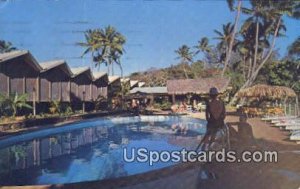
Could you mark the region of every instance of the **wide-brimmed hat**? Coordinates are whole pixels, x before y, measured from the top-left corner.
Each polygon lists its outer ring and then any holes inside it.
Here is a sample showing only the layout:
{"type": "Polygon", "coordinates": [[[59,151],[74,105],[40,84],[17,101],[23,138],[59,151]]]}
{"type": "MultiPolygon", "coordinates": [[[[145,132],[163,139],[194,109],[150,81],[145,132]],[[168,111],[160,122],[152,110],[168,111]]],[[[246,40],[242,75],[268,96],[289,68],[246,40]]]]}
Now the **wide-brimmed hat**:
{"type": "Polygon", "coordinates": [[[210,87],[209,94],[210,95],[218,95],[219,93],[217,88],[216,87],[212,87],[211,89],[210,87]]]}

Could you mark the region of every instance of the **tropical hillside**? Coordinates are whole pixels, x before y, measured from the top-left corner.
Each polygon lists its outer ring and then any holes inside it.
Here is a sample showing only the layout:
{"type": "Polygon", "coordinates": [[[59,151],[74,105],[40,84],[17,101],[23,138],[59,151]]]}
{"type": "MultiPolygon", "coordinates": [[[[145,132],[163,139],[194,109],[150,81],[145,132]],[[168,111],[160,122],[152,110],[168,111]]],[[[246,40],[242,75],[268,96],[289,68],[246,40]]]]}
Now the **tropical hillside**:
{"type": "Polygon", "coordinates": [[[241,1],[228,1],[229,9],[235,13],[234,22],[225,23],[221,26],[213,31],[215,37],[211,38],[203,36],[199,40],[195,39],[195,43],[189,46],[184,44],[174,51],[174,58],[178,63],[167,68],[159,69],[152,68],[143,72],[131,74],[130,78],[144,81],[149,86],[160,86],[165,85],[167,79],[210,77],[230,77],[233,89],[232,96],[238,91],[251,86],[257,83],[262,83],[274,85],[281,85],[290,87],[300,93],[300,84],[299,80],[300,70],[300,36],[291,44],[284,54],[280,53],[276,46],[279,38],[285,38],[285,33],[288,29],[285,24],[286,18],[295,19],[300,19],[299,11],[300,7],[299,3],[295,1],[251,1],[248,3],[241,1]]]}

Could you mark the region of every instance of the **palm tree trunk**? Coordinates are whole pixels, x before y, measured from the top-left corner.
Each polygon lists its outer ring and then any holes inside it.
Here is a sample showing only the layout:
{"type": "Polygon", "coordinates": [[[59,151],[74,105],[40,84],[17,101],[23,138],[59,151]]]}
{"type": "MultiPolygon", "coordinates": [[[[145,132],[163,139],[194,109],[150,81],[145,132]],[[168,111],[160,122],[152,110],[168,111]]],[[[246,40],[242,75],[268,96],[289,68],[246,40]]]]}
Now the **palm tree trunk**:
{"type": "Polygon", "coordinates": [[[108,63],[107,68],[107,73],[109,77],[110,75],[110,65],[108,63]]]}
{"type": "Polygon", "coordinates": [[[186,72],[185,63],[183,69],[184,69],[184,73],[187,80],[188,79],[187,70],[186,72]]]}
{"type": "Polygon", "coordinates": [[[186,63],[184,62],[182,62],[184,74],[186,79],[188,79],[188,77],[186,69],[186,63]]]}
{"type": "Polygon", "coordinates": [[[257,61],[258,44],[259,27],[259,23],[257,19],[256,21],[256,27],[255,42],[255,48],[254,57],[254,61],[252,69],[252,74],[255,72],[257,61]]]}
{"type": "Polygon", "coordinates": [[[252,83],[253,83],[262,67],[263,67],[271,55],[275,46],[276,40],[278,33],[281,22],[281,17],[280,17],[277,23],[277,24],[274,34],[271,46],[267,54],[260,64],[259,65],[257,69],[255,70],[250,79],[252,83]]]}
{"type": "Polygon", "coordinates": [[[230,41],[229,48],[227,52],[226,50],[226,57],[223,70],[222,71],[222,78],[224,75],[230,60],[232,52],[233,45],[234,41],[238,26],[239,16],[240,18],[240,13],[242,2],[241,0],[238,1],[237,13],[235,18],[235,22],[234,27],[230,41]]]}
{"type": "Polygon", "coordinates": [[[248,68],[247,79],[249,79],[251,75],[252,67],[252,58],[250,54],[249,61],[249,67],[248,68]]]}
{"type": "MultiPolygon", "coordinates": [[[[267,61],[271,55],[275,46],[276,40],[281,22],[281,17],[279,17],[278,20],[274,34],[271,46],[266,56],[265,57],[254,72],[252,73],[250,77],[239,90],[234,96],[230,102],[229,104],[231,105],[236,101],[237,95],[239,91],[252,85],[256,78],[259,72],[264,65],[267,61]]],[[[252,70],[254,70],[253,68],[252,70]]]]}
{"type": "Polygon", "coordinates": [[[114,75],[114,65],[112,61],[111,65],[112,69],[112,75],[114,75]]]}

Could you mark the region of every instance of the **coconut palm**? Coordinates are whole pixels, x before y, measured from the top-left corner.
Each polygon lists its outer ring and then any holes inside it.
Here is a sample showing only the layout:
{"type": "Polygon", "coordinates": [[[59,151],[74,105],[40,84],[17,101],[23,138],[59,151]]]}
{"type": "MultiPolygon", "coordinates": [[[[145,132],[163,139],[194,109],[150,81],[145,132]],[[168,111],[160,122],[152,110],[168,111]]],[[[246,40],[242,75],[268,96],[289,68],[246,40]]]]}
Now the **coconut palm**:
{"type": "MultiPolygon", "coordinates": [[[[229,45],[231,41],[232,34],[234,27],[230,22],[224,25],[223,25],[222,29],[223,31],[214,30],[214,31],[218,36],[213,39],[215,39],[219,40],[219,42],[217,46],[217,48],[221,54],[220,61],[221,59],[222,63],[226,60],[226,57],[228,53],[229,47],[229,45]]],[[[225,68],[225,63],[224,66],[225,68]]]]}
{"type": "Polygon", "coordinates": [[[200,52],[209,53],[211,52],[211,48],[212,48],[210,44],[209,46],[209,39],[207,37],[203,37],[199,42],[198,40],[198,44],[195,46],[194,47],[196,50],[195,55],[199,54],[200,52]]]}
{"type": "Polygon", "coordinates": [[[243,87],[249,86],[253,83],[261,69],[270,57],[274,49],[277,37],[281,36],[280,31],[285,29],[282,18],[284,15],[291,16],[296,15],[297,10],[296,12],[295,8],[298,2],[292,1],[276,1],[254,0],[249,1],[253,9],[242,8],[243,12],[250,15],[250,16],[245,22],[242,28],[242,32],[247,31],[251,31],[252,39],[255,38],[254,52],[253,57],[252,72],[251,76],[247,81],[243,87]],[[260,44],[264,46],[262,51],[266,49],[267,53],[259,53],[259,48],[260,44]],[[253,29],[255,24],[255,30],[253,29]]]}
{"type": "Polygon", "coordinates": [[[289,47],[289,54],[291,55],[295,55],[299,57],[300,57],[300,35],[289,47]]]}
{"type": "Polygon", "coordinates": [[[181,60],[181,64],[183,65],[183,69],[186,79],[188,79],[188,73],[187,75],[186,65],[187,65],[191,62],[193,61],[193,54],[190,50],[190,48],[186,45],[182,45],[182,46],[177,49],[179,50],[175,50],[175,53],[177,53],[178,57],[176,58],[181,60]]]}
{"type": "MultiPolygon", "coordinates": [[[[242,0],[238,0],[237,6],[235,19],[233,27],[230,34],[230,39],[228,45],[227,51],[226,52],[226,56],[223,69],[222,72],[222,78],[224,75],[230,60],[234,44],[235,38],[236,38],[236,34],[238,29],[238,24],[240,16],[241,8],[242,4],[242,0]]],[[[227,0],[228,5],[230,10],[233,11],[234,11],[234,8],[235,0],[227,0]]]]}
{"type": "Polygon", "coordinates": [[[230,23],[224,24],[223,23],[222,30],[223,31],[214,30],[214,31],[218,36],[213,39],[215,39],[219,40],[218,47],[220,49],[226,49],[226,51],[228,50],[230,41],[231,41],[231,38],[234,26],[229,22],[230,23]]]}
{"type": "MultiPolygon", "coordinates": [[[[244,23],[241,29],[241,33],[247,37],[249,44],[253,44],[248,49],[250,53],[251,64],[250,75],[246,81],[240,89],[243,89],[252,85],[256,79],[260,71],[269,59],[273,53],[277,38],[283,35],[279,32],[286,30],[282,18],[284,15],[294,18],[299,18],[299,12],[300,2],[296,1],[288,0],[284,1],[266,0],[250,0],[251,9],[243,7],[241,11],[249,16],[244,23]]],[[[232,103],[235,99],[236,95],[231,102],[232,103]]]]}
{"type": "Polygon", "coordinates": [[[16,47],[14,47],[13,48],[12,43],[2,40],[0,40],[0,53],[4,53],[9,52],[16,50],[16,47]]]}
{"type": "Polygon", "coordinates": [[[86,48],[82,56],[91,52],[93,60],[96,64],[94,66],[99,67],[101,63],[106,65],[108,70],[108,74],[114,74],[114,69],[113,65],[114,63],[120,66],[121,65],[120,60],[121,57],[125,51],[124,50],[124,45],[126,41],[125,37],[120,33],[113,27],[109,26],[104,29],[100,29],[88,30],[85,33],[85,42],[77,44],[86,48]]]}

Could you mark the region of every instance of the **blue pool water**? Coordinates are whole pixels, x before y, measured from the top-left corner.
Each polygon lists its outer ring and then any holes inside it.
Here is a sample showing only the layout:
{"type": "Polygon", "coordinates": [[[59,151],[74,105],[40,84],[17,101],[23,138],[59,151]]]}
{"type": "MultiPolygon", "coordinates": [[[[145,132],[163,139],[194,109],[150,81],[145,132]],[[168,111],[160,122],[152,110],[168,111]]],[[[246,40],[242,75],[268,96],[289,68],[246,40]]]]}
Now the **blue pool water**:
{"type": "Polygon", "coordinates": [[[101,118],[76,123],[63,127],[56,128],[38,131],[8,138],[4,140],[0,141],[0,185],[27,185],[50,184],[68,183],[97,180],[127,176],[146,172],[169,166],[174,165],[174,162],[157,162],[151,167],[148,162],[142,163],[134,161],[130,163],[125,161],[123,157],[124,147],[129,153],[134,148],[145,148],[159,151],[166,150],[171,151],[183,149],[195,149],[199,141],[199,137],[205,133],[205,121],[191,118],[172,116],[143,116],[139,117],[101,118]],[[189,129],[186,133],[175,133],[171,130],[172,125],[180,125],[189,129]]]}

